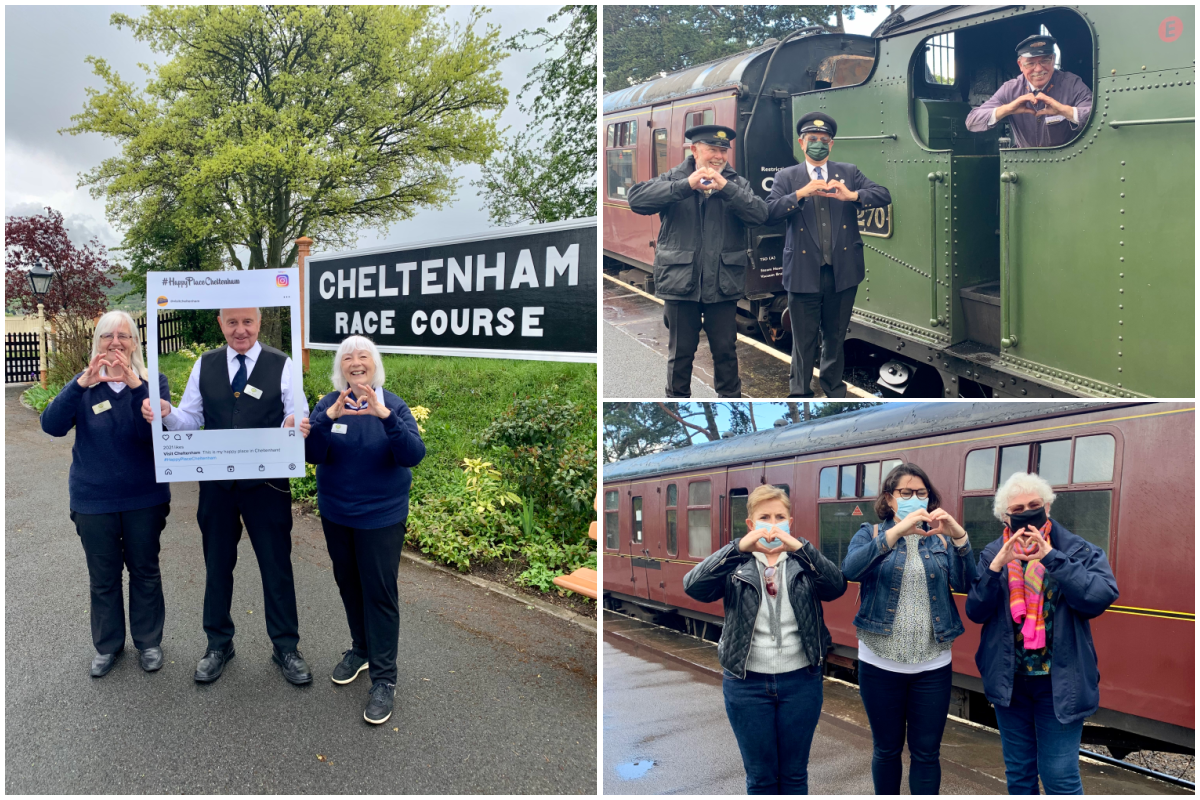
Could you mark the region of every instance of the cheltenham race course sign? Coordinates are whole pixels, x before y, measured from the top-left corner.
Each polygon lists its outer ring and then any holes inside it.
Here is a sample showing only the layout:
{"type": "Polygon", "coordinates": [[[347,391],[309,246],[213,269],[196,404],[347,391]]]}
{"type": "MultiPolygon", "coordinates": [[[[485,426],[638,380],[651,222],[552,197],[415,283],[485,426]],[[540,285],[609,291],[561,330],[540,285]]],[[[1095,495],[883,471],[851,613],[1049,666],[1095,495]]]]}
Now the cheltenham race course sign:
{"type": "Polygon", "coordinates": [[[501,229],[481,234],[415,244],[399,249],[392,247],[310,256],[306,264],[305,319],[306,347],[333,350],[347,335],[360,334],[370,337],[383,352],[458,356],[597,362],[597,241],[595,217],[567,222],[501,229]]]}

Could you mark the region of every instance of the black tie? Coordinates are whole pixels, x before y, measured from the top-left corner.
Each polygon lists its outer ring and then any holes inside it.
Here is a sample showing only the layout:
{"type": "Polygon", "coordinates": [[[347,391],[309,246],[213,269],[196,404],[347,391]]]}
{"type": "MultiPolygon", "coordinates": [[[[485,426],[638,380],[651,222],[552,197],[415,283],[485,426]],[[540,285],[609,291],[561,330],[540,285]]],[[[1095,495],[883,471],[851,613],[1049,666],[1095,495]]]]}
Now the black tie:
{"type": "Polygon", "coordinates": [[[247,384],[246,355],[239,354],[235,356],[239,362],[239,367],[232,380],[231,388],[235,394],[241,393],[245,388],[247,384]]]}

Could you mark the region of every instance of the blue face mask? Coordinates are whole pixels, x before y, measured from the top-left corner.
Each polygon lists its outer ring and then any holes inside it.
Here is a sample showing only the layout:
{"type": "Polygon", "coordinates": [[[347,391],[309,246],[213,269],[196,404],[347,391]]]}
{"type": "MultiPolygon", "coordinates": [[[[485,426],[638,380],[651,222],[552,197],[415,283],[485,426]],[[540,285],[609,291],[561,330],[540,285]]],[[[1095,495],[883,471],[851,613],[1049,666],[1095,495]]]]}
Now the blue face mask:
{"type": "Polygon", "coordinates": [[[928,504],[928,498],[919,498],[915,496],[906,499],[902,498],[898,498],[896,516],[897,520],[902,520],[909,514],[918,509],[926,509],[928,504]]]}
{"type": "MultiPolygon", "coordinates": [[[[767,547],[772,548],[784,544],[781,539],[776,538],[768,542],[763,536],[759,541],[767,547]]],[[[789,522],[785,520],[774,524],[774,526],[786,533],[790,534],[789,522]]],[[[764,521],[757,521],[755,527],[756,530],[761,529],[769,529],[773,527],[772,523],[764,521]]]]}

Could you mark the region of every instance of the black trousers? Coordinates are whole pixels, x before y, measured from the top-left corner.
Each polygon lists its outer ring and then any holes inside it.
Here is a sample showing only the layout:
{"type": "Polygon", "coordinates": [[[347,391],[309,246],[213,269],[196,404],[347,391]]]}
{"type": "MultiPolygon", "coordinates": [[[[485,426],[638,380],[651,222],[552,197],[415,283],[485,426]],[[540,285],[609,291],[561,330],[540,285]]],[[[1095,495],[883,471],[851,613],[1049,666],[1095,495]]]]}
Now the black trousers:
{"type": "Polygon", "coordinates": [[[95,648],[99,654],[113,654],[124,648],[126,635],[122,582],[124,567],[129,570],[129,625],[135,646],[140,650],[161,645],[165,613],[165,607],[159,565],[160,537],[170,510],[169,502],[148,508],[104,514],[83,514],[72,511],[70,515],[82,543],[89,572],[91,629],[95,648]]]}
{"type": "Polygon", "coordinates": [[[291,495],[287,479],[274,479],[250,487],[234,482],[201,482],[197,518],[201,532],[207,572],[203,613],[203,623],[210,649],[225,649],[233,639],[235,628],[230,612],[238,544],[244,523],[259,564],[263,588],[267,630],[274,645],[284,654],[298,647],[298,620],[291,560],[291,495]]]}
{"type": "Polygon", "coordinates": [[[322,517],[322,523],[335,577],[345,608],[355,654],[369,660],[369,673],[372,683],[383,681],[394,684],[398,681],[396,664],[399,626],[397,578],[399,561],[406,533],[405,521],[384,528],[366,529],[343,526],[322,517]]]}
{"type": "Polygon", "coordinates": [[[853,308],[858,285],[839,292],[834,290],[835,283],[831,265],[821,266],[820,282],[821,291],[814,293],[788,293],[788,305],[793,336],[793,344],[790,374],[790,397],[812,397],[813,370],[819,358],[820,385],[827,398],[846,398],[846,387],[843,381],[845,360],[844,343],[853,308]],[[818,354],[818,330],[821,334],[818,354]]]}
{"type": "Polygon", "coordinates": [[[736,353],[736,317],[737,301],[710,303],[666,300],[665,313],[669,330],[669,344],[667,397],[690,397],[692,369],[701,329],[706,333],[714,364],[715,389],[720,397],[741,398],[741,386],[736,353]]]}

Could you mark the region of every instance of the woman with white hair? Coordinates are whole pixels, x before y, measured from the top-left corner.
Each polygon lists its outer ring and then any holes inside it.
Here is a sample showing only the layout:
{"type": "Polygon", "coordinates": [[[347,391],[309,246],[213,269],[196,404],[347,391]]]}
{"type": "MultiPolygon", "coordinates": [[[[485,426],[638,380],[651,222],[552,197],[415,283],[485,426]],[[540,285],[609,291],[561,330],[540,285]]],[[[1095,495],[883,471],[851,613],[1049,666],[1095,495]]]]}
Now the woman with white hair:
{"type": "MultiPolygon", "coordinates": [[[[91,630],[96,653],[89,672],[96,679],[109,673],[124,648],[126,633],[122,583],[123,567],[129,570],[129,625],[142,669],[150,673],[163,667],[162,640],[165,610],[159,563],[159,539],[169,513],[170,485],[156,482],[150,424],[143,419],[140,406],[149,395],[146,371],[136,324],[126,311],[109,311],[96,324],[89,366],[73,378],[41,413],[43,431],[58,438],[76,430],[68,482],[71,515],[84,550],[89,573],[91,630]]],[[[159,374],[160,396],[170,398],[167,377],[159,374]]]]}
{"type": "Polygon", "coordinates": [[[993,514],[1005,525],[1002,536],[985,547],[965,606],[969,619],[983,625],[976,661],[986,694],[997,714],[1009,794],[1037,794],[1039,776],[1047,794],[1083,794],[1078,757],[1083,720],[1097,711],[1099,703],[1099,673],[1088,620],[1104,612],[1118,598],[1118,589],[1104,551],[1074,534],[1049,516],[1055,495],[1047,481],[1036,474],[1016,473],[1007,479],[994,497],[993,514]]]}
{"type": "Polygon", "coordinates": [[[331,674],[334,684],[349,684],[366,668],[372,683],[363,719],[377,725],[390,718],[394,701],[399,624],[397,581],[399,560],[405,536],[411,471],[426,454],[415,419],[404,401],[384,388],[384,368],[377,348],[367,336],[351,336],[344,339],[334,357],[332,379],[335,389],[320,400],[310,418],[300,424],[310,430],[305,442],[307,461],[316,464],[318,506],[334,573],[346,612],[353,644],[331,674]]]}

